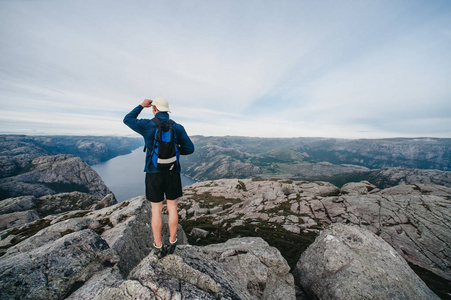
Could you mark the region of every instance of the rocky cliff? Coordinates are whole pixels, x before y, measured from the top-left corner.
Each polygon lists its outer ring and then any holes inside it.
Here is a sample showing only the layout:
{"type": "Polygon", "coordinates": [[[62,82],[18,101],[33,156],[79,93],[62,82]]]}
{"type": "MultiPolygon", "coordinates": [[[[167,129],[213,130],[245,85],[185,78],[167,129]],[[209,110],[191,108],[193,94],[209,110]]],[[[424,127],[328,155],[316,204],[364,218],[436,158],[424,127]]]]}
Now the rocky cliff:
{"type": "Polygon", "coordinates": [[[65,154],[69,154],[80,157],[89,164],[95,164],[112,158],[119,155],[127,154],[138,147],[143,144],[142,140],[137,138],[90,136],[35,136],[13,135],[0,135],[0,178],[12,176],[16,175],[29,165],[33,159],[42,156],[65,154]]]}
{"type": "MultiPolygon", "coordinates": [[[[233,238],[224,243],[205,246],[189,246],[184,231],[179,226],[178,237],[180,245],[174,254],[158,260],[151,251],[152,233],[149,225],[151,221],[150,203],[142,196],[118,204],[100,209],[81,210],[52,215],[18,227],[0,232],[3,241],[11,240],[10,236],[21,237],[21,242],[14,244],[2,244],[5,252],[0,259],[0,299],[204,299],[309,299],[308,292],[315,297],[323,297],[313,287],[322,285],[320,281],[327,277],[329,283],[336,277],[337,294],[350,295],[348,290],[355,289],[355,283],[344,280],[342,275],[335,276],[334,268],[348,263],[348,269],[359,272],[358,266],[366,265],[366,273],[358,273],[360,282],[372,282],[360,288],[366,296],[388,295],[378,292],[390,287],[392,299],[400,299],[413,292],[409,290],[415,283],[415,291],[432,299],[438,299],[408,267],[403,259],[384,241],[361,229],[361,236],[355,233],[355,229],[345,227],[340,229],[341,235],[337,234],[337,228],[325,236],[327,240],[336,239],[361,253],[342,263],[344,253],[335,253],[319,239],[309,249],[299,262],[294,278],[287,263],[279,251],[259,237],[233,238]],[[316,263],[316,259],[329,262],[324,272],[320,271],[318,276],[308,277],[306,263],[316,263]],[[375,251],[379,250],[387,254],[382,262],[367,257],[364,250],[369,247],[375,251]],[[395,276],[397,280],[389,283],[385,280],[372,280],[381,276],[381,263],[385,268],[382,273],[395,276]],[[324,257],[304,259],[312,251],[321,255],[325,250],[328,254],[324,257]],[[391,270],[392,266],[403,266],[400,270],[391,270]]],[[[168,240],[168,229],[166,224],[163,228],[163,239],[168,240]]],[[[334,287],[329,287],[328,294],[334,294],[334,287]]]]}
{"type": "Polygon", "coordinates": [[[11,197],[30,195],[37,197],[59,193],[64,193],[77,191],[89,194],[100,199],[111,193],[97,173],[89,167],[88,163],[95,163],[106,160],[118,155],[128,153],[142,143],[141,139],[116,137],[85,137],[55,136],[51,137],[33,136],[1,135],[0,140],[0,200],[11,197]]]}
{"type": "Polygon", "coordinates": [[[71,155],[56,155],[54,156],[43,156],[35,158],[21,170],[20,174],[0,179],[0,199],[29,195],[39,197],[64,192],[71,192],[76,191],[88,193],[100,200],[111,192],[97,173],[79,157],[75,157],[71,155]]]}

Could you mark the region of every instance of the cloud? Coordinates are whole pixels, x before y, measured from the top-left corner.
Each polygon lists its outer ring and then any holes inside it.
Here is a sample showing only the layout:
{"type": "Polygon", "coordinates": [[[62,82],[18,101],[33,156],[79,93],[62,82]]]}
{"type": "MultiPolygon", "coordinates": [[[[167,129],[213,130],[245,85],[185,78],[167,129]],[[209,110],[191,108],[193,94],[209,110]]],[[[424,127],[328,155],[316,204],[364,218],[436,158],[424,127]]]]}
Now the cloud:
{"type": "Polygon", "coordinates": [[[74,131],[79,135],[105,135],[106,132],[110,135],[129,136],[131,132],[122,122],[122,119],[112,117],[93,115],[68,113],[36,112],[29,111],[25,114],[15,111],[8,111],[2,110],[0,113],[0,123],[3,133],[12,134],[21,134],[25,133],[35,135],[67,135],[74,131]]]}
{"type": "MultiPolygon", "coordinates": [[[[449,28],[451,24],[450,5],[445,2],[426,3],[419,1],[400,3],[389,1],[357,1],[338,4],[334,1],[319,3],[300,1],[229,1],[160,3],[155,1],[136,1],[133,5],[120,1],[97,1],[90,3],[89,9],[78,1],[4,1],[0,2],[0,99],[2,131],[30,133],[30,128],[69,134],[88,132],[110,134],[129,134],[122,122],[123,116],[145,98],[164,96],[170,101],[174,118],[180,121],[195,134],[215,135],[286,136],[328,136],[353,137],[410,135],[415,127],[421,135],[451,136],[447,130],[437,129],[437,125],[449,127],[451,63],[449,28]],[[422,126],[403,126],[417,122],[422,126]]],[[[143,116],[152,117],[144,111],[143,116]]]]}

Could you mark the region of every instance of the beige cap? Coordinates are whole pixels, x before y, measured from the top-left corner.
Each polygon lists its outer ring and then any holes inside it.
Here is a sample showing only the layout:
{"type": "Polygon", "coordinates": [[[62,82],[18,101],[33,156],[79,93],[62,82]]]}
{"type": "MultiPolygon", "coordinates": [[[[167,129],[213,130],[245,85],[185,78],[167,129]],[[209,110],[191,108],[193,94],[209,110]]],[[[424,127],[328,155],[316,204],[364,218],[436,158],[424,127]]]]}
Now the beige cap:
{"type": "Polygon", "coordinates": [[[151,106],[156,106],[157,109],[161,112],[170,112],[169,107],[168,101],[165,98],[161,97],[156,97],[152,102],[151,106]]]}

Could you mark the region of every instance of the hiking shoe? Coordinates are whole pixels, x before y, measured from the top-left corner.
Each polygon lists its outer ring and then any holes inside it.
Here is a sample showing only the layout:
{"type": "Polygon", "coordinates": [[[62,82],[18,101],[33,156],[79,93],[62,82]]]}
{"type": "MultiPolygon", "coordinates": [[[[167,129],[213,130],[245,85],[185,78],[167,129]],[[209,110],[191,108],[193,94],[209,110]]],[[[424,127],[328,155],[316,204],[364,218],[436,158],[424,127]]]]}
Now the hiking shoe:
{"type": "Polygon", "coordinates": [[[168,254],[173,254],[175,249],[176,249],[177,243],[178,241],[176,237],[176,241],[173,243],[169,241],[168,254]]]}
{"type": "Polygon", "coordinates": [[[165,245],[162,245],[162,246],[158,248],[154,243],[153,245],[154,249],[153,251],[154,255],[156,255],[158,259],[160,259],[165,256],[167,255],[167,250],[165,245]]]}

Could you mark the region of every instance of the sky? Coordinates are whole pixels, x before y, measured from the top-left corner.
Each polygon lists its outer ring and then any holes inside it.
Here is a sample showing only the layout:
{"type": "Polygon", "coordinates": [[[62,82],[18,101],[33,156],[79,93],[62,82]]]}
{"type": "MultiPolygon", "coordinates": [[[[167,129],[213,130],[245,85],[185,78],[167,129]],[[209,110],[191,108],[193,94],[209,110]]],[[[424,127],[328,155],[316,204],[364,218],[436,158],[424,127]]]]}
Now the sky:
{"type": "MultiPolygon", "coordinates": [[[[163,1],[63,0],[0,0],[0,133],[38,135],[103,135],[136,136],[122,121],[125,115],[144,100],[161,96],[169,101],[172,119],[183,125],[189,135],[220,136],[373,138],[408,137],[436,137],[451,138],[451,1],[415,0],[268,1],[222,0],[163,1]]],[[[153,118],[151,111],[145,108],[139,118],[153,118]]]]}

